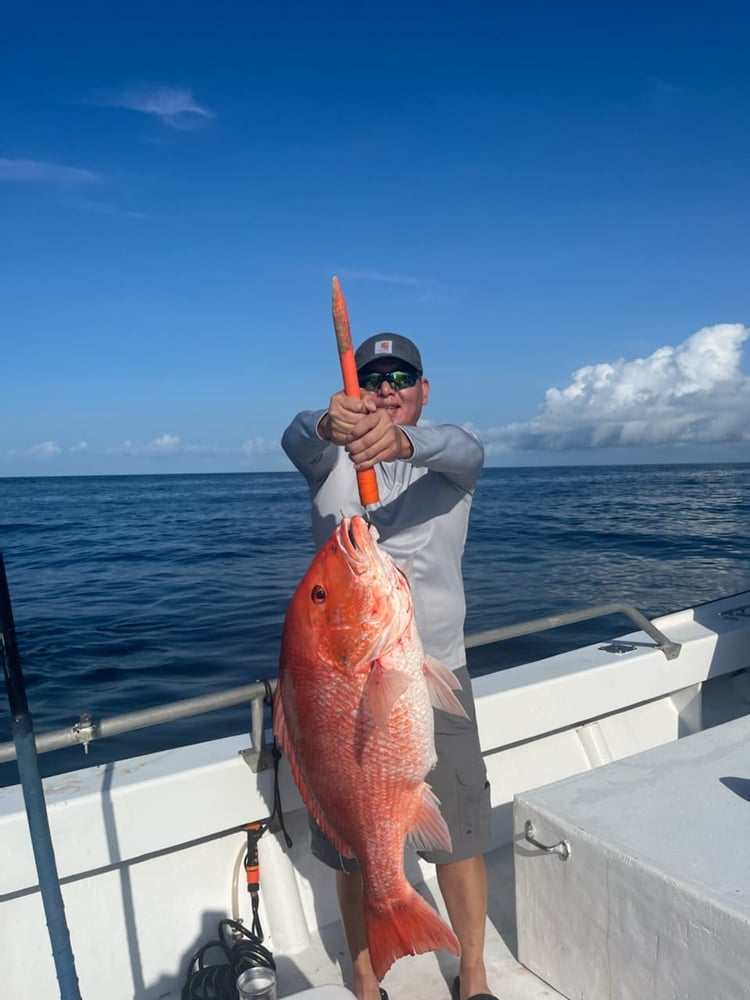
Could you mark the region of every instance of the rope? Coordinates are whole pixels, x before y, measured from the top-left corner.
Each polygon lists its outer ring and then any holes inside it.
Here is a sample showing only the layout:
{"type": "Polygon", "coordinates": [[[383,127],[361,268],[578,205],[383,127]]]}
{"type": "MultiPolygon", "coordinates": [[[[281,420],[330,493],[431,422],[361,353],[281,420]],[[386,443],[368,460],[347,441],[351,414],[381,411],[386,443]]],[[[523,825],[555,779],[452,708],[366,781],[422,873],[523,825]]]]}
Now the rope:
{"type": "MultiPolygon", "coordinates": [[[[276,816],[278,819],[280,828],[284,836],[288,850],[294,845],[285,827],[279,787],[278,774],[279,763],[281,759],[282,753],[274,735],[273,745],[271,751],[274,762],[274,801],[272,814],[268,821],[268,826],[276,816]]],[[[264,701],[270,708],[272,725],[273,727],[273,692],[268,680],[264,679],[265,694],[264,701]]]]}

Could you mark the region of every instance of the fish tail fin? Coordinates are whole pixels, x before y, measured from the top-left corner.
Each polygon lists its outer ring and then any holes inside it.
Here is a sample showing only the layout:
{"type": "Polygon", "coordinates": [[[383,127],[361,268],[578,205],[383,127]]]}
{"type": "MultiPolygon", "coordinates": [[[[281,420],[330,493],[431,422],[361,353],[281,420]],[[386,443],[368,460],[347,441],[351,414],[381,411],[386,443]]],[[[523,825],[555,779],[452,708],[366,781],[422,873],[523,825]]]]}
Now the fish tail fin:
{"type": "Polygon", "coordinates": [[[408,886],[407,892],[383,907],[364,906],[371,963],[376,977],[380,981],[397,958],[445,949],[455,954],[460,955],[460,944],[454,933],[438,914],[412,887],[408,886]]]}

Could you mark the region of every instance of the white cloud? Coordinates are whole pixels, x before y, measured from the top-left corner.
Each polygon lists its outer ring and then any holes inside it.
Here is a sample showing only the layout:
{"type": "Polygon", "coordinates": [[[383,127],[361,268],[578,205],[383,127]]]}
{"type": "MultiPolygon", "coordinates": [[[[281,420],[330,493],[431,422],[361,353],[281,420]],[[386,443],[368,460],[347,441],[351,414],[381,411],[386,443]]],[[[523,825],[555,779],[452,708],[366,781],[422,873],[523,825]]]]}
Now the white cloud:
{"type": "Polygon", "coordinates": [[[138,444],[126,439],[119,449],[108,449],[108,453],[131,457],[151,457],[155,458],[181,456],[218,457],[230,458],[239,456],[250,458],[256,456],[275,455],[281,450],[278,440],[265,439],[260,436],[247,440],[238,446],[230,447],[184,443],[179,436],[166,433],[145,444],[138,444]]]}
{"type": "Polygon", "coordinates": [[[491,429],[482,435],[490,455],[516,449],[560,451],[569,449],[657,445],[726,443],[750,440],[750,378],[741,372],[742,345],[750,334],[750,329],[740,324],[719,324],[701,329],[675,347],[663,346],[646,358],[601,363],[578,368],[565,388],[548,388],[539,414],[530,421],[491,429]]]}
{"type": "Polygon", "coordinates": [[[179,436],[166,433],[143,445],[134,443],[129,440],[124,441],[119,453],[130,456],[165,456],[201,450],[193,446],[184,445],[179,436]]]}
{"type": "Polygon", "coordinates": [[[249,439],[242,443],[240,447],[241,453],[247,457],[252,457],[258,455],[266,455],[278,452],[280,446],[278,440],[271,440],[256,436],[255,438],[249,439]]]}
{"type": "Polygon", "coordinates": [[[106,453],[132,457],[146,457],[193,456],[221,456],[229,454],[229,450],[223,447],[185,443],[179,436],[166,433],[144,444],[134,443],[130,440],[125,440],[119,449],[108,449],[106,453]]]}
{"type": "Polygon", "coordinates": [[[349,269],[345,268],[339,270],[340,277],[355,280],[375,281],[384,283],[402,285],[412,287],[418,287],[426,283],[423,279],[391,272],[383,272],[372,269],[349,269]]]}
{"type": "Polygon", "coordinates": [[[88,446],[87,442],[82,440],[78,444],[71,447],[70,450],[72,452],[88,452],[88,446]]]}
{"type": "Polygon", "coordinates": [[[185,449],[179,437],[169,434],[165,434],[160,437],[153,440],[145,446],[144,450],[148,453],[165,454],[178,452],[185,449]]]}
{"type": "Polygon", "coordinates": [[[38,458],[47,458],[58,454],[62,451],[60,447],[53,439],[32,445],[28,450],[29,457],[38,458]]]}
{"type": "Polygon", "coordinates": [[[72,209],[103,216],[110,216],[131,219],[145,219],[150,218],[146,213],[119,208],[117,205],[87,198],[77,197],[76,198],[67,200],[66,205],[72,209]]]}
{"type": "Polygon", "coordinates": [[[192,128],[200,124],[202,119],[213,119],[214,113],[194,100],[192,90],[166,87],[153,87],[126,90],[102,103],[109,105],[137,111],[157,117],[164,123],[176,129],[185,129],[192,128]]]}
{"type": "Polygon", "coordinates": [[[81,183],[85,184],[98,182],[101,178],[98,174],[86,169],[48,162],[35,160],[0,158],[0,181],[43,182],[66,183],[81,183]]]}
{"type": "Polygon", "coordinates": [[[114,205],[82,195],[82,186],[87,185],[87,192],[91,190],[90,185],[100,184],[103,180],[102,175],[91,170],[60,164],[35,160],[0,158],[0,183],[5,182],[39,183],[56,184],[65,189],[65,198],[63,203],[66,208],[99,214],[138,219],[147,218],[145,214],[120,208],[114,205]]]}
{"type": "Polygon", "coordinates": [[[419,301],[442,305],[454,304],[459,301],[460,295],[457,289],[437,284],[434,279],[412,276],[396,272],[388,272],[375,269],[363,269],[343,268],[338,270],[338,274],[342,279],[356,281],[376,282],[406,287],[414,290],[419,301]]]}

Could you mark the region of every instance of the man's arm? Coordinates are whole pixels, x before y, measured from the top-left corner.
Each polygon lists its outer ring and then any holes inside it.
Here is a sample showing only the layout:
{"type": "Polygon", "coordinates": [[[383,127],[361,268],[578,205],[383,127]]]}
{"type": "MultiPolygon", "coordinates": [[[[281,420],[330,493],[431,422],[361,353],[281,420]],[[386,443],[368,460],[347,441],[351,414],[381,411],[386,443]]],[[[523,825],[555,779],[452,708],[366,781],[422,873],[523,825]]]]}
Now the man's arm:
{"type": "Polygon", "coordinates": [[[402,426],[400,429],[411,442],[413,454],[407,461],[418,467],[425,467],[439,472],[462,489],[469,492],[474,489],[484,463],[484,448],[479,439],[473,434],[455,425],[446,424],[432,427],[402,426]]]}
{"type": "Polygon", "coordinates": [[[299,412],[283,433],[281,441],[283,450],[298,470],[310,481],[318,478],[323,479],[327,476],[335,461],[335,448],[319,434],[318,428],[322,420],[327,414],[327,410],[317,410],[299,412]]]}
{"type": "Polygon", "coordinates": [[[369,468],[381,462],[399,460],[438,471],[460,488],[468,492],[474,489],[484,461],[484,448],[476,436],[455,425],[428,427],[395,424],[370,400],[347,396],[338,392],[331,399],[328,410],[304,411],[296,416],[282,436],[282,447],[292,462],[310,482],[320,482],[327,477],[336,460],[336,451],[332,444],[344,446],[358,471],[369,468]]]}

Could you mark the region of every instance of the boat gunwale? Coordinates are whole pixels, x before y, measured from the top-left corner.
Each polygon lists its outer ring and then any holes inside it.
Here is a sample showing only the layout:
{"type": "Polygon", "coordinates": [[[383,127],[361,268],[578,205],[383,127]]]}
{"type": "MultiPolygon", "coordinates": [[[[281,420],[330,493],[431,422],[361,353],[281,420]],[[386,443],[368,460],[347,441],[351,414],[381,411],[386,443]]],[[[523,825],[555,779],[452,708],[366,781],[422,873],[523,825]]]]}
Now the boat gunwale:
{"type": "MultiPolygon", "coordinates": [[[[276,686],[277,677],[249,684],[96,720],[88,713],[82,713],[72,726],[47,730],[35,735],[36,752],[41,754],[83,745],[85,751],[91,742],[247,703],[251,703],[251,735],[257,758],[250,763],[256,768],[265,747],[265,724],[262,707],[264,700],[269,700],[276,686]]],[[[669,639],[659,628],[632,605],[623,601],[616,601],[536,618],[498,628],[469,634],[465,638],[466,649],[477,648],[520,637],[620,613],[627,617],[655,642],[669,660],[679,657],[681,645],[669,639]]],[[[0,765],[17,759],[14,741],[0,742],[0,765]]]]}

